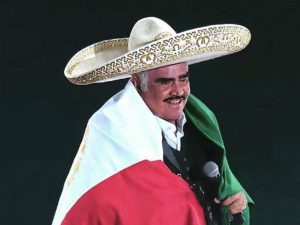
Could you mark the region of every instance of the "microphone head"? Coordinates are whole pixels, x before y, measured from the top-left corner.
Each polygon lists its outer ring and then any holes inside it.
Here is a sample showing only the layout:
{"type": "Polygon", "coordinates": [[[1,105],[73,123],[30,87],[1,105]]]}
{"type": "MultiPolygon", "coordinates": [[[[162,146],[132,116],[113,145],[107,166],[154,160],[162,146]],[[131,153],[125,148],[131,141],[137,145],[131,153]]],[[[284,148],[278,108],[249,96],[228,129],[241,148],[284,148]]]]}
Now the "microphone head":
{"type": "Polygon", "coordinates": [[[207,177],[213,179],[218,178],[220,175],[218,165],[216,163],[212,161],[208,161],[207,164],[206,162],[203,168],[203,174],[207,177]]]}

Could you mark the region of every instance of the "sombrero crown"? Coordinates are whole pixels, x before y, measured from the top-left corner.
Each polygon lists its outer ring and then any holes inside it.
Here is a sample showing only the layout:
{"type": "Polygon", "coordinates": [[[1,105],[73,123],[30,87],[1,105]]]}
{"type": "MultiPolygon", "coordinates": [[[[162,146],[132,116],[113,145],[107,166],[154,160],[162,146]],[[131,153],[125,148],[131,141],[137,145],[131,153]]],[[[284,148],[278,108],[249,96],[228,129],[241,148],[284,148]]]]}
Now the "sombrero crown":
{"type": "Polygon", "coordinates": [[[237,52],[245,48],[250,41],[251,37],[250,31],[246,28],[240,25],[230,24],[212,25],[193,29],[179,33],[177,33],[165,22],[160,19],[153,17],[149,17],[139,20],[133,27],[129,38],[121,38],[102,41],[91,45],[83,49],[73,56],[67,65],[64,72],[66,77],[74,84],[83,85],[120,79],[128,77],[132,74],[143,71],[167,65],[183,62],[191,64],[223,56],[237,52]]]}

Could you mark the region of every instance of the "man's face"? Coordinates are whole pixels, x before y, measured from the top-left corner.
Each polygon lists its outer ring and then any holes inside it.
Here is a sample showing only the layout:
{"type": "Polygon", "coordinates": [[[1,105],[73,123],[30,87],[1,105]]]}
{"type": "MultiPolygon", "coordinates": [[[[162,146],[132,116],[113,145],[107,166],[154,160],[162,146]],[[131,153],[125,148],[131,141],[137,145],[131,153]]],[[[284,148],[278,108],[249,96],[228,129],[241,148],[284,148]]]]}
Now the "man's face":
{"type": "MultiPolygon", "coordinates": [[[[187,98],[190,92],[190,89],[188,75],[188,65],[184,63],[162,67],[148,71],[147,89],[139,91],[140,94],[143,99],[152,112],[157,116],[163,119],[173,123],[180,117],[187,101],[187,98]]],[[[136,76],[133,80],[133,82],[137,88],[140,84],[140,80],[136,76]]]]}

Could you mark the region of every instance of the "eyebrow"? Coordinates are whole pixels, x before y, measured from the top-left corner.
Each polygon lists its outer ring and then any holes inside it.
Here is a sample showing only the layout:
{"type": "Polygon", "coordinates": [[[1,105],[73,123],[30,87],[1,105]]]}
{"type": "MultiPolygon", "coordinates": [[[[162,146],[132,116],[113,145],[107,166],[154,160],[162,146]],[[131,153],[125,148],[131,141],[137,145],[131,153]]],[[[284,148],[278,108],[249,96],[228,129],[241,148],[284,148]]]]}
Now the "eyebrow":
{"type": "MultiPolygon", "coordinates": [[[[174,78],[157,78],[156,80],[155,78],[155,83],[162,83],[172,81],[176,79],[174,78]]],[[[184,74],[179,76],[179,79],[185,78],[189,77],[189,72],[188,72],[184,74]]]]}
{"type": "Polygon", "coordinates": [[[157,78],[156,80],[155,78],[155,83],[163,83],[175,80],[174,78],[157,78]]]}

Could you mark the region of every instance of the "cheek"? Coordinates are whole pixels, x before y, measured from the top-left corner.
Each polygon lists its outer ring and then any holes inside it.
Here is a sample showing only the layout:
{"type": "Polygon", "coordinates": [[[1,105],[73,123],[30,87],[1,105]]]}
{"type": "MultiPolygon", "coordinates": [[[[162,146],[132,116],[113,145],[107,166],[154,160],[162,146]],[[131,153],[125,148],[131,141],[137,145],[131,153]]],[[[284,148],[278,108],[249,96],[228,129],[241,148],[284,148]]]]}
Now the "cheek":
{"type": "Polygon", "coordinates": [[[187,95],[191,94],[190,93],[190,88],[189,86],[186,90],[187,95]]]}
{"type": "Polygon", "coordinates": [[[150,102],[151,100],[151,104],[156,106],[157,107],[158,107],[162,104],[164,99],[165,99],[164,95],[157,93],[152,95],[151,94],[150,102]]]}
{"type": "Polygon", "coordinates": [[[190,93],[190,87],[189,83],[187,84],[183,87],[183,89],[187,97],[190,93]]]}
{"type": "Polygon", "coordinates": [[[161,102],[162,102],[164,98],[161,92],[157,91],[152,91],[148,92],[144,92],[142,95],[142,97],[146,104],[152,109],[157,108],[161,102]]]}
{"type": "Polygon", "coordinates": [[[162,88],[162,87],[160,88],[152,89],[152,90],[151,94],[150,94],[153,100],[157,101],[161,101],[165,99],[168,95],[169,92],[167,88],[162,88]]]}

